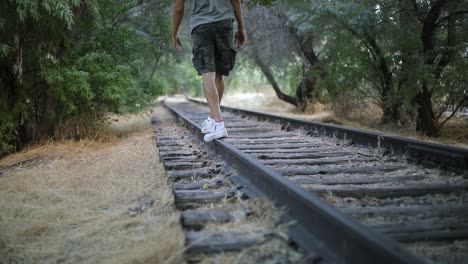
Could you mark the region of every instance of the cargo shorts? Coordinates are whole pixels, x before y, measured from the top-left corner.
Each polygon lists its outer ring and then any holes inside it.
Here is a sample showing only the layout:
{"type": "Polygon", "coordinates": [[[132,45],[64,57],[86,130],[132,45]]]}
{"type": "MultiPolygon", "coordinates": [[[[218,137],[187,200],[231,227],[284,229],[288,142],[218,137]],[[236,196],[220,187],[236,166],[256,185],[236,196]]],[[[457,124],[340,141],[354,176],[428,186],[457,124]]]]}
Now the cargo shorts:
{"type": "Polygon", "coordinates": [[[193,29],[191,35],[192,37],[193,47],[192,51],[193,55],[192,62],[199,75],[206,73],[213,72],[227,76],[233,68],[235,63],[236,51],[234,48],[233,37],[233,19],[222,20],[222,21],[204,24],[200,25],[193,29]]]}

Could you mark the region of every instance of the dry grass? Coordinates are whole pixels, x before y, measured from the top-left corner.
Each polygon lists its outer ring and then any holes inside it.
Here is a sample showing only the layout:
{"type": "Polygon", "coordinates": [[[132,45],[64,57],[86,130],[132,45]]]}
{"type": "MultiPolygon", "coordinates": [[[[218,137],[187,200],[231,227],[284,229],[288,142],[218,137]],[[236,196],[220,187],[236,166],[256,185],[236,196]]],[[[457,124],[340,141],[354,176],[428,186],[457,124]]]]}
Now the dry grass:
{"type": "MultiPolygon", "coordinates": [[[[79,140],[85,139],[103,141],[114,140],[112,139],[123,137],[128,135],[135,131],[141,130],[151,126],[151,115],[154,109],[148,108],[139,113],[133,114],[120,115],[110,114],[104,117],[103,121],[95,122],[91,121],[88,119],[84,119],[79,117],[71,119],[63,123],[57,125],[54,132],[54,140],[65,140],[72,139],[79,140]]],[[[42,144],[45,142],[39,142],[42,144]]]]}
{"type": "MultiPolygon", "coordinates": [[[[167,185],[162,165],[158,162],[151,129],[146,129],[122,139],[115,139],[102,142],[88,140],[55,142],[28,149],[0,160],[0,166],[10,165],[0,176],[0,263],[161,263],[173,256],[180,256],[183,246],[183,235],[179,225],[179,216],[173,207],[173,197],[170,189],[167,185]],[[36,161],[14,166],[12,164],[31,159],[36,161]]],[[[181,262],[180,258],[174,257],[171,262],[181,262]]]]}
{"type": "Polygon", "coordinates": [[[134,131],[143,129],[147,128],[151,126],[151,114],[153,111],[153,109],[149,109],[141,113],[122,116],[110,116],[109,119],[112,123],[110,124],[109,128],[112,133],[118,137],[126,136],[134,131]]]}

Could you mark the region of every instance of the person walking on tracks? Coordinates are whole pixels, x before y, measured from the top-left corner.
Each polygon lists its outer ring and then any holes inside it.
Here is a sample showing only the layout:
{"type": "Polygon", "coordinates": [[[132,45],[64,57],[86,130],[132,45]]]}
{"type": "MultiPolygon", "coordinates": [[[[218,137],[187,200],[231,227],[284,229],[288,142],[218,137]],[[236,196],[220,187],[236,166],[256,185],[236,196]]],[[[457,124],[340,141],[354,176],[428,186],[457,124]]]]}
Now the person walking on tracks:
{"type": "MultiPolygon", "coordinates": [[[[220,104],[224,91],[224,76],[228,76],[230,71],[234,68],[236,52],[233,46],[233,24],[234,16],[237,21],[238,26],[238,30],[234,37],[238,48],[242,46],[246,39],[245,35],[241,4],[241,0],[193,0],[190,21],[190,29],[192,40],[193,65],[203,80],[204,92],[210,110],[210,114],[202,124],[202,133],[206,134],[203,139],[207,142],[220,138],[223,138],[228,136],[220,110],[220,104]]],[[[174,48],[179,51],[182,51],[180,40],[177,33],[183,17],[185,0],[175,0],[175,5],[173,13],[173,20],[172,43],[174,48]]]]}

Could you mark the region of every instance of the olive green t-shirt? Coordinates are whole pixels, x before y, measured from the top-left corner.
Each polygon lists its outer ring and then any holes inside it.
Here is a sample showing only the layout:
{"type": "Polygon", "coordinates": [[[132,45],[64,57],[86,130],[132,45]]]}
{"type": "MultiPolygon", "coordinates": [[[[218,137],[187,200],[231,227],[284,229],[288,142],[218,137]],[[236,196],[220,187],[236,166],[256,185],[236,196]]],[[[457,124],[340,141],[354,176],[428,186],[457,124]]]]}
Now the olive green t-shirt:
{"type": "Polygon", "coordinates": [[[228,19],[234,19],[234,14],[232,5],[230,0],[192,0],[192,7],[190,19],[190,33],[196,27],[200,25],[209,23],[216,22],[228,19]]]}

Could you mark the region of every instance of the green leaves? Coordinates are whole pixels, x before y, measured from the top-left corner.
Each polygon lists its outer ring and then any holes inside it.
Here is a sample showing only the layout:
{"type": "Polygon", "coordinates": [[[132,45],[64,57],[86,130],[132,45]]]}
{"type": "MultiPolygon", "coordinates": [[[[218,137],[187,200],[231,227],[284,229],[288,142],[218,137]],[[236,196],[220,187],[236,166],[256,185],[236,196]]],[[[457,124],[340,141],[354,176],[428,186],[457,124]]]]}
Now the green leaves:
{"type": "Polygon", "coordinates": [[[165,56],[172,57],[171,53],[166,51],[170,29],[170,18],[167,14],[171,1],[101,0],[6,0],[0,2],[0,70],[2,74],[0,81],[0,153],[15,149],[30,140],[55,136],[49,132],[69,120],[82,120],[97,121],[110,112],[118,113],[123,112],[136,111],[152,103],[156,95],[160,94],[165,87],[150,78],[151,74],[159,68],[159,61],[168,61],[165,56]],[[22,70],[20,75],[18,69],[22,70]]]}
{"type": "MultiPolygon", "coordinates": [[[[292,51],[295,47],[280,36],[289,30],[303,40],[314,40],[310,44],[317,52],[324,70],[318,85],[318,94],[325,94],[333,99],[345,93],[360,97],[364,101],[372,100],[380,105],[385,115],[392,116],[396,123],[401,116],[398,112],[408,112],[409,119],[415,116],[415,98],[421,90],[427,90],[432,96],[436,110],[445,108],[458,109],[454,105],[465,104],[467,84],[466,73],[467,69],[466,58],[468,47],[468,35],[465,29],[468,25],[466,12],[468,5],[465,1],[453,1],[441,8],[439,17],[434,21],[433,36],[429,38],[433,43],[422,43],[424,21],[434,6],[434,1],[394,1],[372,0],[350,0],[278,1],[267,1],[255,0],[248,3],[254,7],[250,13],[261,10],[253,15],[252,25],[261,24],[253,29],[251,38],[268,39],[259,50],[266,53],[268,59],[292,61],[281,48],[292,51]],[[285,10],[287,21],[279,25],[274,24],[279,14],[276,10],[285,10]],[[275,33],[264,36],[266,32],[273,32],[271,28],[276,29],[275,33]],[[293,25],[292,29],[283,25],[293,25]],[[272,52],[268,47],[276,47],[272,52]],[[268,6],[261,9],[258,5],[268,6]]],[[[283,80],[295,74],[285,72],[283,80]]],[[[430,101],[427,109],[433,108],[430,101]]]]}
{"type": "Polygon", "coordinates": [[[8,56],[9,54],[13,49],[12,47],[4,43],[0,42],[0,58],[8,56]]]}
{"type": "Polygon", "coordinates": [[[73,8],[80,5],[80,0],[41,0],[43,1],[35,0],[16,0],[12,1],[16,6],[16,12],[18,17],[21,22],[25,22],[29,19],[37,21],[46,17],[47,16],[52,16],[60,19],[65,22],[67,26],[72,26],[74,17],[73,12],[73,8]]]}
{"type": "Polygon", "coordinates": [[[277,4],[281,0],[249,0],[247,3],[247,7],[251,9],[257,5],[269,6],[273,6],[277,4]]]}

